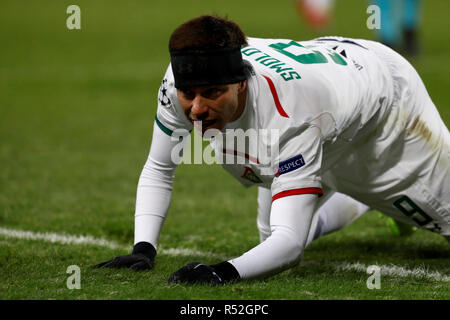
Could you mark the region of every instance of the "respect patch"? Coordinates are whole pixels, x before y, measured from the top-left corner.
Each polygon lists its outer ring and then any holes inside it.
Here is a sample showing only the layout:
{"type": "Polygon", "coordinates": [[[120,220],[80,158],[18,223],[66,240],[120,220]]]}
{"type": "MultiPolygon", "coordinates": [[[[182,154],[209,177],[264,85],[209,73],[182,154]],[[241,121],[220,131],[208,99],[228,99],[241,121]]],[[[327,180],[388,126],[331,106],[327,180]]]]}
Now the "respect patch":
{"type": "Polygon", "coordinates": [[[305,165],[305,162],[301,154],[298,155],[293,157],[287,160],[283,161],[278,164],[278,167],[275,168],[275,176],[277,177],[281,175],[295,170],[300,168],[305,165]]]}

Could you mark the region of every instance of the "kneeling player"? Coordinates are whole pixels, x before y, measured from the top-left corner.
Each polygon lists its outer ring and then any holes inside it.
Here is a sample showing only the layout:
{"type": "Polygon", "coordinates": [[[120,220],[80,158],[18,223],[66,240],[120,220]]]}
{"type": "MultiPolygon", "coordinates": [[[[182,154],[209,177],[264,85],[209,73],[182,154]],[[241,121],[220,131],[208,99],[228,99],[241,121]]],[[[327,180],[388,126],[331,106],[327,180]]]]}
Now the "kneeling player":
{"type": "Polygon", "coordinates": [[[134,269],[149,269],[153,267],[158,239],[170,203],[175,162],[171,156],[179,141],[171,137],[176,129],[190,130],[201,121],[201,134],[213,129],[226,135],[234,130],[275,130],[278,134],[279,152],[264,160],[265,152],[273,146],[271,140],[260,138],[256,147],[243,150],[223,148],[212,136],[211,143],[217,154],[224,153],[247,159],[246,163],[224,163],[222,167],[245,186],[258,185],[260,244],[240,256],[218,264],[192,263],[175,272],[168,280],[175,282],[222,284],[231,281],[271,275],[299,263],[305,248],[314,238],[341,228],[372,207],[401,222],[450,237],[450,188],[449,155],[450,135],[418,74],[405,59],[387,47],[372,41],[334,37],[320,38],[309,41],[247,38],[239,27],[231,21],[212,16],[202,16],[180,25],[172,34],[169,43],[171,62],[162,82],[150,153],[138,185],[135,220],[135,244],[133,253],[99,265],[103,267],[128,267],[134,269]],[[267,163],[274,164],[273,170],[267,170],[267,163]]]}

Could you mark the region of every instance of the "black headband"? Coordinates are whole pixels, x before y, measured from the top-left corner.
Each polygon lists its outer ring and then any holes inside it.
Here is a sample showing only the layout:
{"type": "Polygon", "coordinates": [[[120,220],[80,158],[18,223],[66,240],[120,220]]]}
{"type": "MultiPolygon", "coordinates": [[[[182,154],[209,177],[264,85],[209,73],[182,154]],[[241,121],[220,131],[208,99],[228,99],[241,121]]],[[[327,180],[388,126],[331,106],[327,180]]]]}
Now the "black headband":
{"type": "Polygon", "coordinates": [[[228,84],[242,81],[247,78],[245,70],[246,68],[242,58],[242,55],[239,47],[235,48],[228,48],[204,50],[170,50],[172,70],[175,80],[175,88],[186,88],[200,86],[228,84]]]}

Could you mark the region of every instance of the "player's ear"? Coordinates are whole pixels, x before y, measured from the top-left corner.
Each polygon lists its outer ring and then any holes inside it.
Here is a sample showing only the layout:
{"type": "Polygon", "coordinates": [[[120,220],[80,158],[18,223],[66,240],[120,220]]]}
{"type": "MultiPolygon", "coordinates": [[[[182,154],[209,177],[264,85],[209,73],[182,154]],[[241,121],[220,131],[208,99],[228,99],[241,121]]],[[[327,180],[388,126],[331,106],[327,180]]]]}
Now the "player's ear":
{"type": "Polygon", "coordinates": [[[244,81],[240,81],[238,84],[238,92],[240,93],[245,91],[247,86],[247,80],[242,80],[244,81]]]}

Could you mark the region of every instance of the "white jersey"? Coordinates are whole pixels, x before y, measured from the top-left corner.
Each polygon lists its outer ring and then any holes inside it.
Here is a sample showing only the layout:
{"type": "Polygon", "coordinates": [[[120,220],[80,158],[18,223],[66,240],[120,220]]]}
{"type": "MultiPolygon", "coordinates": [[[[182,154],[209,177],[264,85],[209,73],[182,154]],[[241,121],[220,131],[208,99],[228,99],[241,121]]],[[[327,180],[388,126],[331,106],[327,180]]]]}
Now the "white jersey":
{"type": "MultiPolygon", "coordinates": [[[[429,180],[435,172],[430,170],[423,171],[425,162],[439,163],[440,168],[439,179],[426,188],[428,204],[416,200],[430,212],[425,219],[421,213],[417,220],[431,230],[431,222],[437,219],[445,224],[450,222],[448,155],[449,136],[447,128],[434,117],[435,128],[428,128],[435,151],[415,155],[402,153],[408,139],[405,135],[415,122],[417,130],[421,122],[418,117],[430,99],[407,105],[411,95],[407,76],[413,72],[407,68],[405,63],[398,65],[399,57],[381,45],[371,41],[331,37],[299,42],[286,39],[268,39],[248,38],[248,46],[241,49],[243,58],[250,63],[252,71],[248,81],[248,97],[242,117],[225,128],[279,130],[279,152],[270,159],[262,159],[271,144],[265,139],[259,139],[258,149],[251,149],[243,155],[249,160],[244,164],[226,164],[222,166],[245,186],[258,185],[271,189],[273,200],[286,196],[308,193],[322,194],[327,189],[339,191],[400,220],[407,220],[415,213],[411,211],[410,196],[402,198],[418,176],[423,176],[429,180]],[[275,165],[271,174],[267,174],[267,161],[275,165]],[[427,206],[431,202],[436,202],[434,206],[427,206]],[[435,194],[434,190],[444,189],[435,194]],[[447,162],[439,160],[447,157],[447,162]]],[[[160,89],[156,123],[167,134],[178,128],[192,129],[192,125],[183,112],[178,102],[172,72],[169,65],[160,89]]],[[[236,154],[236,150],[224,150],[215,151],[236,154]]],[[[416,188],[416,194],[425,192],[416,188]]]]}

